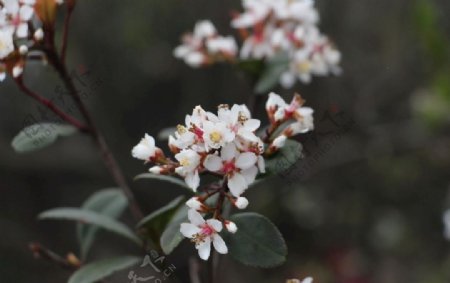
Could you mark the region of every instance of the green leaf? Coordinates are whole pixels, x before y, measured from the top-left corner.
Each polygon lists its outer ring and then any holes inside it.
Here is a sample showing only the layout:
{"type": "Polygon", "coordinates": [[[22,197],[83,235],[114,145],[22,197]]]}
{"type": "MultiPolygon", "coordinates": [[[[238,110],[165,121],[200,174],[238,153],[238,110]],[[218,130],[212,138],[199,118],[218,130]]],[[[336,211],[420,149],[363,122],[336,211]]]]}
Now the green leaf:
{"type": "Polygon", "coordinates": [[[138,244],[141,245],[141,241],[128,227],[121,223],[109,217],[92,211],[84,210],[76,208],[56,208],[43,212],[37,217],[42,220],[48,219],[69,220],[80,221],[78,222],[95,225],[108,231],[113,232],[138,244]]]}
{"type": "Polygon", "coordinates": [[[192,192],[192,189],[188,187],[186,183],[182,180],[178,178],[171,176],[154,174],[150,173],[142,173],[144,174],[140,174],[135,177],[134,180],[145,179],[153,179],[170,182],[171,183],[187,189],[192,192]]]}
{"type": "Polygon", "coordinates": [[[257,83],[255,87],[255,92],[259,94],[264,94],[269,91],[273,89],[278,83],[281,75],[288,69],[289,65],[289,58],[287,54],[283,52],[278,54],[271,59],[266,63],[265,69],[263,73],[257,83]]]}
{"type": "Polygon", "coordinates": [[[293,165],[303,156],[302,151],[302,145],[298,142],[290,139],[286,141],[285,146],[278,151],[274,156],[266,159],[266,171],[270,174],[278,174],[283,172],[289,169],[293,165]]]}
{"type": "Polygon", "coordinates": [[[166,228],[169,223],[173,218],[178,209],[183,205],[185,199],[182,195],[173,200],[169,203],[163,207],[155,211],[141,220],[137,225],[137,227],[144,237],[151,239],[155,245],[160,245],[160,238],[163,232],[166,228]]]}
{"type": "MultiPolygon", "coordinates": [[[[121,215],[128,204],[127,198],[120,189],[106,189],[95,193],[85,201],[81,208],[84,210],[89,210],[116,219],[121,215]]],[[[96,235],[99,230],[98,226],[79,223],[77,225],[77,232],[80,248],[82,261],[86,259],[88,252],[94,241],[96,235]]]]}
{"type": "Polygon", "coordinates": [[[264,63],[263,60],[247,59],[249,60],[240,60],[237,65],[240,69],[244,71],[253,76],[260,76],[261,73],[264,67],[264,63]]]}
{"type": "Polygon", "coordinates": [[[26,127],[14,138],[11,144],[14,150],[19,153],[24,153],[34,151],[45,147],[53,143],[60,137],[69,136],[77,132],[76,128],[70,125],[57,124],[53,123],[42,123],[26,127]]]}
{"type": "Polygon", "coordinates": [[[188,207],[184,206],[179,209],[173,217],[171,222],[169,223],[161,236],[160,243],[162,249],[165,254],[170,254],[181,242],[184,238],[180,231],[180,226],[182,222],[187,222],[187,217],[188,207]]]}
{"type": "Polygon", "coordinates": [[[86,265],[82,267],[74,273],[70,278],[68,283],[91,283],[96,282],[112,274],[117,271],[125,269],[131,267],[139,262],[140,258],[133,256],[121,256],[123,257],[110,258],[102,260],[97,261],[86,265]]]}
{"type": "Polygon", "coordinates": [[[236,223],[238,229],[235,234],[227,233],[223,235],[228,246],[230,254],[233,258],[242,263],[251,266],[268,268],[280,265],[286,260],[287,252],[287,248],[284,240],[281,234],[274,224],[265,217],[256,213],[240,213],[232,216],[231,220],[236,223]]]}

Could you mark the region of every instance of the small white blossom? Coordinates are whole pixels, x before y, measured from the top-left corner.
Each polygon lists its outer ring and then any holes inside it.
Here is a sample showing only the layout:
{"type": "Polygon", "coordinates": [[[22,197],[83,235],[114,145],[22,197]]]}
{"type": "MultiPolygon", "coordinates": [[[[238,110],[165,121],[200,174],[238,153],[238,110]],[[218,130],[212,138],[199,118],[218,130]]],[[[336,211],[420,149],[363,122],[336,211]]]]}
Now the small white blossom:
{"type": "Polygon", "coordinates": [[[139,144],[135,146],[132,150],[132,155],[133,157],[141,160],[148,161],[155,157],[157,154],[159,150],[155,145],[155,141],[153,137],[147,134],[146,133],[143,139],[142,138],[139,144]]]}
{"type": "Polygon", "coordinates": [[[186,183],[189,187],[195,191],[199,187],[200,181],[198,170],[198,166],[200,165],[200,160],[201,158],[199,154],[193,150],[189,149],[184,149],[179,153],[174,156],[180,162],[180,166],[175,169],[176,173],[184,177],[186,183]]]}
{"type": "Polygon", "coordinates": [[[195,243],[195,246],[201,259],[206,260],[209,258],[211,250],[211,242],[218,253],[224,254],[228,253],[228,249],[225,243],[222,238],[218,233],[222,231],[222,223],[216,219],[209,219],[205,221],[201,214],[191,208],[188,212],[188,218],[191,223],[182,223],[180,227],[180,232],[186,237],[191,239],[191,241],[195,243]]]}
{"type": "Polygon", "coordinates": [[[229,143],[221,149],[220,156],[213,154],[209,154],[206,158],[203,165],[209,170],[213,172],[219,172],[225,174],[227,177],[229,190],[234,196],[238,197],[248,188],[249,184],[253,183],[258,172],[257,163],[258,157],[252,152],[246,152],[240,153],[237,149],[235,143],[229,143]]]}
{"type": "Polygon", "coordinates": [[[285,282],[288,283],[311,283],[313,282],[313,278],[312,277],[309,277],[305,278],[305,279],[301,281],[298,279],[290,279],[285,282]]]}

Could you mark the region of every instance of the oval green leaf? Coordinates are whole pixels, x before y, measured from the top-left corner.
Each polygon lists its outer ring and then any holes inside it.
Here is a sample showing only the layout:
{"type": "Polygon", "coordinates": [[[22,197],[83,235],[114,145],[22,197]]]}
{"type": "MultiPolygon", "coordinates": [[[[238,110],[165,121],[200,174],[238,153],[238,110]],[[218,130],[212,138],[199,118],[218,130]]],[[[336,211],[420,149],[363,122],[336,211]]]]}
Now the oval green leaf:
{"type": "Polygon", "coordinates": [[[141,245],[141,240],[125,225],[107,216],[92,211],[75,208],[56,208],[44,212],[39,214],[38,218],[42,220],[50,219],[65,220],[71,220],[78,221],[82,223],[95,225],[108,231],[113,232],[136,243],[136,244],[141,245]]]}
{"type": "Polygon", "coordinates": [[[113,274],[114,272],[125,269],[137,264],[140,260],[140,258],[133,256],[123,256],[121,257],[111,258],[97,261],[86,265],[82,267],[78,270],[69,278],[68,283],[93,283],[113,274]]]}
{"type": "Polygon", "coordinates": [[[173,217],[171,221],[167,226],[161,236],[160,240],[160,244],[163,251],[167,255],[171,253],[181,242],[184,238],[180,231],[180,227],[181,223],[188,221],[187,218],[188,207],[184,206],[179,209],[173,217]]]}
{"type": "Polygon", "coordinates": [[[265,217],[256,213],[240,213],[232,216],[231,220],[236,223],[238,230],[235,234],[225,233],[223,235],[229,248],[229,252],[233,258],[242,263],[250,266],[268,268],[278,266],[285,262],[287,254],[287,248],[284,240],[281,234],[274,224],[265,217]]]}
{"type": "Polygon", "coordinates": [[[260,78],[255,86],[255,92],[258,94],[265,94],[274,88],[278,83],[281,75],[288,69],[289,65],[289,56],[285,53],[279,53],[267,62],[266,63],[264,71],[260,78]]]}
{"type": "Polygon", "coordinates": [[[174,216],[177,211],[184,203],[185,197],[181,196],[173,200],[163,207],[155,211],[141,220],[137,225],[137,229],[138,228],[143,237],[151,239],[155,245],[160,245],[160,238],[163,232],[174,216]]]}
{"type": "Polygon", "coordinates": [[[178,178],[171,176],[165,175],[161,175],[149,173],[142,173],[144,174],[140,174],[135,177],[134,180],[147,179],[154,179],[169,182],[171,183],[187,189],[191,192],[192,192],[192,188],[191,190],[184,181],[178,178]]]}
{"type": "MultiPolygon", "coordinates": [[[[128,204],[128,201],[122,190],[113,188],[115,189],[106,189],[96,192],[85,201],[80,209],[93,211],[111,218],[116,219],[123,213],[128,204]]],[[[99,230],[99,226],[79,223],[77,225],[77,232],[81,256],[82,260],[85,260],[99,230]]]]}
{"type": "Polygon", "coordinates": [[[57,124],[53,123],[42,123],[29,126],[23,129],[13,140],[11,144],[14,150],[19,153],[24,153],[34,151],[48,146],[55,142],[59,137],[63,137],[71,135],[77,132],[76,128],[70,125],[57,124]]]}
{"type": "Polygon", "coordinates": [[[274,156],[266,159],[266,169],[267,173],[272,174],[278,174],[283,172],[287,170],[299,160],[303,156],[302,151],[303,147],[300,143],[294,140],[286,140],[285,146],[278,151],[274,156]]]}

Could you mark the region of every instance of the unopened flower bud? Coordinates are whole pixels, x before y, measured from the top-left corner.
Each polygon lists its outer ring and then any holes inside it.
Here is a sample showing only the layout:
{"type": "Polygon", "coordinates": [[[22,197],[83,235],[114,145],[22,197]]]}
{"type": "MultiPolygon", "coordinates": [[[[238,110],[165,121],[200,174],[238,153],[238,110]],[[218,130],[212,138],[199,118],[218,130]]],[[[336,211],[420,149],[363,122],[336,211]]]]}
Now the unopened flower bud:
{"type": "Polygon", "coordinates": [[[25,45],[21,45],[19,48],[19,53],[22,55],[24,55],[28,53],[28,47],[25,45]]]}
{"type": "Polygon", "coordinates": [[[34,39],[37,41],[42,41],[44,37],[44,33],[42,29],[43,28],[40,28],[36,30],[34,34],[34,39]]]}
{"type": "Polygon", "coordinates": [[[227,220],[225,222],[225,228],[226,228],[228,232],[233,233],[233,234],[236,233],[237,229],[238,229],[235,223],[227,220]]]}
{"type": "Polygon", "coordinates": [[[14,78],[20,77],[23,73],[23,67],[19,65],[17,65],[13,67],[12,74],[14,78]]]}
{"type": "Polygon", "coordinates": [[[243,197],[238,197],[235,202],[235,206],[239,209],[244,209],[248,206],[249,202],[248,202],[247,198],[243,197]]]}
{"type": "Polygon", "coordinates": [[[150,168],[149,171],[149,172],[154,174],[158,174],[158,175],[162,173],[163,169],[162,167],[158,166],[154,166],[150,168]]]}
{"type": "Polygon", "coordinates": [[[285,135],[281,135],[274,139],[273,143],[272,141],[272,146],[276,148],[276,149],[280,149],[280,148],[284,147],[284,146],[286,142],[287,138],[285,135]]]}
{"type": "Polygon", "coordinates": [[[198,199],[198,197],[193,197],[189,199],[186,203],[186,205],[190,208],[197,210],[200,210],[202,206],[202,204],[198,199]]]}

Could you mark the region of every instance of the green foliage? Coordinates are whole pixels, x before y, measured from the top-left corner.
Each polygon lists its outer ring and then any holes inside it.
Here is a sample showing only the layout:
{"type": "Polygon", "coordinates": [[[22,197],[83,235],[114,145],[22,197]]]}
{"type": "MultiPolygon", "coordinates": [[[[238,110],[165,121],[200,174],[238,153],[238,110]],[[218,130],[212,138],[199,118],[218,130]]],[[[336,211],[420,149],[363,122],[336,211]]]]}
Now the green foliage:
{"type": "Polygon", "coordinates": [[[64,137],[69,136],[77,132],[77,130],[74,126],[60,124],[50,123],[42,123],[29,126],[23,129],[12,141],[11,145],[16,152],[20,153],[24,153],[34,151],[48,146],[52,144],[60,137],[64,137]]]}
{"type": "Polygon", "coordinates": [[[128,268],[138,263],[141,260],[137,257],[133,256],[123,256],[121,257],[111,258],[97,261],[86,265],[82,267],[73,274],[69,279],[68,283],[90,283],[97,282],[102,279],[114,273],[114,272],[128,268]]]}
{"type": "Polygon", "coordinates": [[[438,20],[438,12],[432,2],[427,0],[418,0],[415,5],[414,13],[414,17],[417,31],[422,43],[425,48],[428,55],[436,66],[438,68],[449,63],[450,54],[448,49],[450,43],[442,30],[438,20]]]}
{"type": "Polygon", "coordinates": [[[135,177],[134,180],[145,179],[153,179],[170,182],[171,183],[187,189],[191,192],[192,192],[192,189],[189,188],[184,181],[178,178],[172,176],[164,175],[160,175],[149,173],[142,173],[144,174],[140,174],[135,177]]]}
{"type": "Polygon", "coordinates": [[[290,168],[294,164],[302,157],[302,146],[298,141],[288,139],[286,142],[285,146],[278,151],[274,156],[266,159],[266,169],[267,173],[272,174],[278,174],[283,172],[290,168]]]}
{"type": "Polygon", "coordinates": [[[181,242],[184,238],[180,231],[180,226],[182,222],[187,222],[187,216],[188,208],[185,206],[181,206],[175,214],[170,222],[162,234],[160,240],[160,244],[162,249],[165,254],[170,254],[181,242]]]}
{"type": "MultiPolygon", "coordinates": [[[[118,218],[121,215],[128,204],[127,198],[120,189],[105,189],[95,193],[86,200],[81,207],[82,209],[96,212],[114,219],[118,218]]],[[[77,232],[82,260],[85,260],[90,249],[99,230],[99,226],[79,223],[77,225],[77,232]]]]}
{"type": "Polygon", "coordinates": [[[275,56],[266,62],[265,69],[257,83],[255,87],[254,91],[259,94],[265,94],[274,88],[278,83],[281,75],[288,69],[289,65],[289,56],[285,53],[280,53],[275,56]]]}
{"type": "Polygon", "coordinates": [[[79,209],[77,208],[56,208],[43,212],[37,217],[42,220],[48,219],[67,220],[71,220],[78,221],[84,224],[92,224],[109,231],[117,234],[134,242],[139,245],[141,245],[141,241],[128,227],[112,218],[98,213],[93,211],[79,209]]]}
{"type": "Polygon", "coordinates": [[[169,203],[163,207],[155,211],[143,219],[137,224],[137,228],[138,228],[143,237],[148,238],[156,245],[160,246],[160,238],[162,234],[178,210],[184,203],[185,197],[181,196],[173,200],[169,203]]]}
{"type": "Polygon", "coordinates": [[[284,240],[281,234],[274,224],[265,217],[256,213],[240,213],[232,216],[231,220],[236,223],[238,230],[235,234],[227,233],[223,235],[227,243],[231,256],[238,261],[247,265],[258,267],[268,268],[278,266],[285,262],[287,253],[287,248],[284,240]]]}

